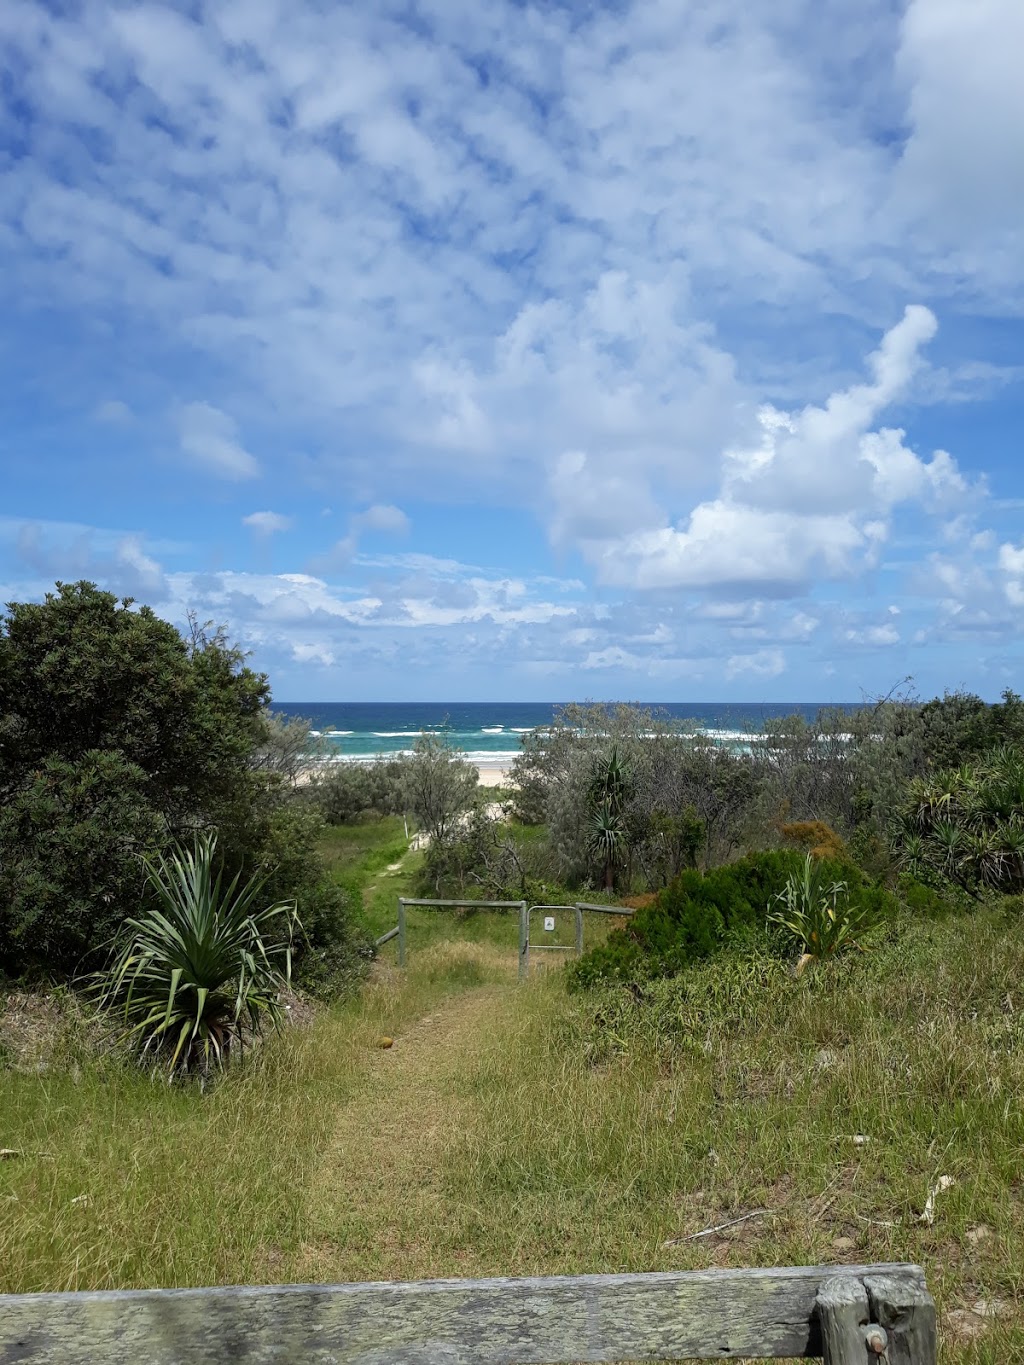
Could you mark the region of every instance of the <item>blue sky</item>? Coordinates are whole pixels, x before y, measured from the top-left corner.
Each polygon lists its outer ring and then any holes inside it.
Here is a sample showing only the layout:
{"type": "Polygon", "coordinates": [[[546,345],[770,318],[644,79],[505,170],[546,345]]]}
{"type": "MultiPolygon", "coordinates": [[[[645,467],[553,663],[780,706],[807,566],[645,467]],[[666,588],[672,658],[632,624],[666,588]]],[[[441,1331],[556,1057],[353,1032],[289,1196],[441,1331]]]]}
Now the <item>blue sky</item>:
{"type": "Polygon", "coordinates": [[[963,685],[990,697],[1021,683],[1024,599],[1024,86],[1021,0],[658,0],[579,5],[476,0],[336,5],[264,0],[150,4],[5,2],[0,11],[0,365],[0,592],[4,601],[40,597],[56,579],[92,578],[181,622],[188,608],[227,624],[284,699],[855,699],[912,677],[923,695],[963,685]]]}

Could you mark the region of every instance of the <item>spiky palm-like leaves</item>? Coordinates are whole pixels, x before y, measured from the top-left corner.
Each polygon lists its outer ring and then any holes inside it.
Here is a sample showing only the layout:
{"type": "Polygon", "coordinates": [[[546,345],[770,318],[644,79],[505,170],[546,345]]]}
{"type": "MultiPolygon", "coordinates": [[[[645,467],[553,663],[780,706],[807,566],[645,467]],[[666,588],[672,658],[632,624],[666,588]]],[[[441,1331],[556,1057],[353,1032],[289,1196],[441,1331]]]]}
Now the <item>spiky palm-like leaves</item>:
{"type": "Polygon", "coordinates": [[[248,1039],[260,1034],[266,1021],[279,1028],[284,1016],[279,993],[290,979],[293,936],[299,925],[294,904],[284,902],[261,907],[259,898],[265,879],[256,877],[243,881],[240,872],[227,881],[222,868],[215,868],[216,835],[197,835],[193,849],[179,849],[168,857],[147,863],[147,877],[157,905],[142,917],[125,920],[125,942],[99,984],[100,1004],[123,1017],[127,1036],[145,1053],[160,1059],[172,1071],[198,1071],[206,1074],[225,1065],[232,1051],[243,1049],[248,1039]]]}
{"type": "Polygon", "coordinates": [[[615,884],[615,877],[628,843],[625,810],[632,788],[631,774],[618,757],[617,748],[613,747],[609,755],[598,760],[594,765],[588,790],[588,847],[602,867],[602,883],[605,889],[612,890],[615,884]]]}
{"type": "Polygon", "coordinates": [[[1024,754],[1011,746],[993,751],[977,763],[915,781],[909,788],[903,809],[897,815],[892,841],[901,866],[925,880],[948,880],[975,896],[985,887],[1012,893],[1024,890],[1024,754]]]}
{"type": "Polygon", "coordinates": [[[859,938],[872,924],[872,918],[864,908],[849,905],[847,883],[840,881],[825,883],[812,856],[807,854],[801,871],[790,875],[783,891],[777,894],[769,906],[768,921],[784,928],[800,945],[802,952],[796,968],[798,975],[811,962],[833,956],[847,948],[860,946],[859,938]]]}

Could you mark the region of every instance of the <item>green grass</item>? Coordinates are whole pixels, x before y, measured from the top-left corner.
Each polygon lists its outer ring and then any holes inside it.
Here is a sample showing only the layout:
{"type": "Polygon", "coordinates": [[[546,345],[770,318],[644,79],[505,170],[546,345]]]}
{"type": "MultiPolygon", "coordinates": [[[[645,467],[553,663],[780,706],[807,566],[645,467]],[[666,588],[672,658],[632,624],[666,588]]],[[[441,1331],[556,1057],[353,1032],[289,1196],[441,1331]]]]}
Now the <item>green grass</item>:
{"type": "Polygon", "coordinates": [[[422,941],[404,973],[379,963],[365,992],[270,1045],[257,1068],[232,1075],[207,1093],[168,1087],[76,1052],[45,1073],[0,1073],[0,1144],[25,1153],[0,1165],[0,1290],[658,1269],[894,1259],[921,1261],[939,1301],[948,1362],[1024,1359],[1020,1246],[1024,1244],[1024,938],[1018,904],[938,921],[904,921],[872,953],[850,955],[794,981],[776,962],[727,958],[644,990],[568,996],[556,972],[517,987],[513,955],[496,929],[423,911],[422,941]],[[937,1197],[934,1224],[919,1219],[930,1189],[943,1174],[956,1182],[937,1197]],[[760,1209],[758,1216],[703,1238],[692,1235],[760,1209]],[[970,1315],[979,1300],[999,1306],[992,1320],[970,1315]]]}
{"type": "MultiPolygon", "coordinates": [[[[110,1056],[105,1062],[88,1058],[74,1043],[80,1023],[71,1015],[55,1056],[37,1047],[26,1070],[0,1070],[0,1145],[19,1154],[0,1163],[0,1292],[264,1282],[288,1278],[307,1236],[309,1193],[341,1112],[359,1092],[383,1036],[394,1036],[451,996],[490,979],[486,964],[469,970],[462,956],[434,949],[403,974],[381,968],[361,996],[322,1013],[310,1027],[295,1027],[269,1044],[256,1064],[234,1070],[204,1094],[196,1085],[167,1085],[110,1056]]],[[[7,1045],[7,1063],[18,1061],[17,1050],[7,1045]]]]}

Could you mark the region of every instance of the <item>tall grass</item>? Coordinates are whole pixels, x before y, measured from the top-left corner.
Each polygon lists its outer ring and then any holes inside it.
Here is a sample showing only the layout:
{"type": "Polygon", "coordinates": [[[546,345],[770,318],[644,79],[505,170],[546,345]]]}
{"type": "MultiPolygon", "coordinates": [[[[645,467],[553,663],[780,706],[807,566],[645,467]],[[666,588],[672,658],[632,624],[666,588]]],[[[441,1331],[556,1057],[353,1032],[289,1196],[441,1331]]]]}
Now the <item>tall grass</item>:
{"type": "Polygon", "coordinates": [[[1024,1200],[1020,1185],[1024,1131],[1024,945],[1016,907],[964,919],[904,925],[871,955],[844,959],[796,980],[774,962],[721,961],[646,990],[565,999],[551,982],[536,985],[503,1038],[494,1040],[479,1068],[477,1123],[451,1147],[450,1188],[489,1216],[476,1230],[477,1245],[512,1271],[637,1269],[869,1260],[920,1260],[944,1310],[964,1313],[972,1330],[985,1324],[967,1311],[979,1300],[999,1310],[987,1336],[1020,1353],[1024,1340],[1016,1308],[1024,1286],[1016,1248],[1024,1244],[1024,1200]],[[942,1174],[956,1181],[936,1199],[934,1223],[921,1220],[929,1193],[942,1174]],[[758,1210],[757,1216],[711,1236],[692,1236],[758,1210]]]}
{"type": "Polygon", "coordinates": [[[197,1086],[157,1083],[124,1059],[53,1059],[42,1072],[0,1071],[0,1145],[20,1154],[0,1163],[0,1292],[200,1285],[288,1280],[308,1231],[308,1195],[341,1111],[364,1083],[383,1035],[393,1036],[451,995],[486,980],[486,972],[468,970],[461,955],[426,952],[407,974],[381,969],[359,998],[322,1012],[310,1026],[293,1028],[203,1094],[197,1086]]]}
{"type": "Polygon", "coordinates": [[[921,1261],[939,1301],[948,1362],[1024,1360],[1019,1246],[1024,1245],[1024,941],[1017,902],[962,918],[897,923],[870,953],[842,958],[794,978],[775,961],[727,958],[641,990],[567,996],[556,972],[518,987],[504,948],[425,945],[404,974],[381,964],[365,994],[265,1048],[255,1068],[229,1076],[209,1094],[157,1085],[113,1063],[4,1076],[0,1144],[25,1153],[0,1165],[0,1289],[11,1290],[445,1275],[548,1273],[902,1259],[921,1261]],[[941,1174],[956,1182],[936,1197],[932,1223],[921,1217],[941,1174]],[[389,1052],[378,1049],[382,1034],[398,1039],[389,1052]]]}

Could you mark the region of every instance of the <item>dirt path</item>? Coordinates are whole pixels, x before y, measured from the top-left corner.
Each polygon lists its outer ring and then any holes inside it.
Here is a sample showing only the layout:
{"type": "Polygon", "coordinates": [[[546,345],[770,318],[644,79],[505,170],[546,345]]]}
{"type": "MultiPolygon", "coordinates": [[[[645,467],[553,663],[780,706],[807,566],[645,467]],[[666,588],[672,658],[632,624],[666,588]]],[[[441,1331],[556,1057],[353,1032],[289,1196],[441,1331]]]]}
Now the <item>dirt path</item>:
{"type": "Polygon", "coordinates": [[[461,1135],[473,1103],[472,1083],[482,1046],[514,1004],[515,982],[512,974],[507,980],[471,988],[449,998],[407,1027],[390,1048],[376,1048],[358,1092],[342,1107],[334,1137],[326,1152],[309,1203],[310,1230],[315,1234],[303,1251],[303,1275],[312,1281],[421,1278],[449,1274],[470,1257],[472,1215],[442,1178],[445,1156],[461,1135]]]}

